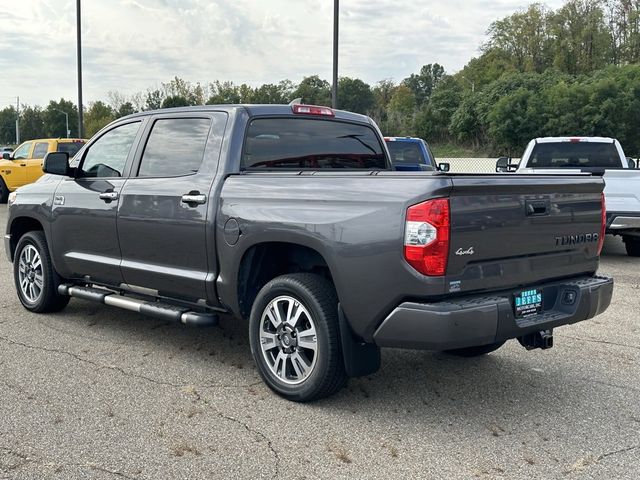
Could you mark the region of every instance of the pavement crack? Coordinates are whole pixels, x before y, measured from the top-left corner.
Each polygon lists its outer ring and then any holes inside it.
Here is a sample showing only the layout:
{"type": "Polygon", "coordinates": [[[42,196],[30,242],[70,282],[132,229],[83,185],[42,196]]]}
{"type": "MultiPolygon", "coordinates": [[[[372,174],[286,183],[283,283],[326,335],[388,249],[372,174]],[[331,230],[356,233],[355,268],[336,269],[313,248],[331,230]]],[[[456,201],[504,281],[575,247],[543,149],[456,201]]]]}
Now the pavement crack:
{"type": "Polygon", "coordinates": [[[585,342],[601,344],[617,346],[621,347],[634,349],[636,350],[640,350],[640,347],[636,346],[618,343],[604,340],[600,340],[580,337],[563,334],[555,334],[559,337],[563,337],[572,339],[585,342]]]}
{"type": "Polygon", "coordinates": [[[267,444],[274,457],[275,461],[274,469],[274,473],[271,478],[275,479],[279,477],[280,463],[280,457],[278,453],[273,444],[272,440],[263,433],[251,427],[246,423],[234,417],[225,414],[219,411],[215,411],[215,413],[218,417],[235,423],[241,426],[248,432],[258,436],[262,438],[267,444]]]}
{"type": "MultiPolygon", "coordinates": [[[[156,385],[180,389],[190,386],[189,384],[179,384],[155,379],[141,374],[133,373],[115,365],[107,365],[92,361],[77,354],[64,350],[39,346],[32,345],[10,339],[0,335],[0,341],[4,341],[12,345],[33,350],[62,355],[70,357],[80,362],[88,364],[99,370],[105,369],[117,372],[127,377],[145,381],[156,385]]],[[[233,385],[218,385],[214,384],[200,385],[191,385],[198,388],[248,388],[256,384],[254,382],[249,384],[233,385]]]]}
{"type": "Polygon", "coordinates": [[[597,459],[598,461],[608,457],[616,455],[621,454],[640,448],[640,445],[634,445],[636,446],[632,446],[617,450],[605,453],[600,455],[597,459]]]}

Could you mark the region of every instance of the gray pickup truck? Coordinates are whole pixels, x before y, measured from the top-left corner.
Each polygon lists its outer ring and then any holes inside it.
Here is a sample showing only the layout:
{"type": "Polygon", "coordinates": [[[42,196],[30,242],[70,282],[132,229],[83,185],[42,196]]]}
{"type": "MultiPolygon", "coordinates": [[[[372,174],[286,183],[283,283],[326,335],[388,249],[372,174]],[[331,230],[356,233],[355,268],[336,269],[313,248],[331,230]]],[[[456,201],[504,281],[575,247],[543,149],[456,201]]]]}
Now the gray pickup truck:
{"type": "Polygon", "coordinates": [[[43,164],[47,176],[11,194],[5,248],[13,265],[18,298],[27,310],[43,313],[61,310],[72,296],[191,325],[214,325],[222,313],[248,320],[250,346],[260,374],[271,389],[290,400],[307,401],[330,395],[343,386],[349,376],[369,375],[380,366],[380,347],[432,349],[469,357],[489,353],[515,337],[528,349],[552,346],[552,328],[585,320],[603,312],[610,303],[614,281],[596,275],[603,238],[602,178],[588,175],[451,175],[440,172],[394,172],[381,133],[371,119],[364,116],[307,105],[235,106],[198,107],[146,112],[119,119],[98,133],[70,162],[64,153],[50,153],[43,164]]]}

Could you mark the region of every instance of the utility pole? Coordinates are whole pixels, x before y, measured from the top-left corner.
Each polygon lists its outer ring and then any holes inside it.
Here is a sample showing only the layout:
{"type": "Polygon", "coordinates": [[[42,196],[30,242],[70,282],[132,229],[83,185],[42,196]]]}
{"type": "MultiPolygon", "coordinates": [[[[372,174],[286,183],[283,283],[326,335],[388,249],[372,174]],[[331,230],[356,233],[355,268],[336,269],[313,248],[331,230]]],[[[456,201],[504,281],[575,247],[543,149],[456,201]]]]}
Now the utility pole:
{"type": "Polygon", "coordinates": [[[332,96],[332,106],[334,109],[338,108],[338,91],[337,93],[338,85],[338,49],[339,27],[339,0],[334,0],[334,13],[333,36],[333,73],[332,96]]]}
{"type": "Polygon", "coordinates": [[[16,130],[16,145],[20,145],[20,134],[19,125],[20,105],[19,96],[15,98],[17,98],[17,109],[16,107],[17,112],[16,123],[15,122],[16,130]]]}
{"type": "Polygon", "coordinates": [[[83,110],[82,87],[82,62],[81,39],[81,0],[76,0],[77,28],[77,65],[78,87],[78,138],[83,138],[83,110]]]}

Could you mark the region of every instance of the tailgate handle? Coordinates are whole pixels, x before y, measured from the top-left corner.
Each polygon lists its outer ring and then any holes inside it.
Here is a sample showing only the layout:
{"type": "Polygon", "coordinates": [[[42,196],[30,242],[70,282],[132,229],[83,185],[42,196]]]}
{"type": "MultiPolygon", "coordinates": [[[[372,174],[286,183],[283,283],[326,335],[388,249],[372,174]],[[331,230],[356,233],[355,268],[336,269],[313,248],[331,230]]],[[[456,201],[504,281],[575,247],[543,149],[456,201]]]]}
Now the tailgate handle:
{"type": "Polygon", "coordinates": [[[526,201],[526,212],[527,216],[532,216],[549,215],[549,206],[548,202],[542,201],[526,201]]]}

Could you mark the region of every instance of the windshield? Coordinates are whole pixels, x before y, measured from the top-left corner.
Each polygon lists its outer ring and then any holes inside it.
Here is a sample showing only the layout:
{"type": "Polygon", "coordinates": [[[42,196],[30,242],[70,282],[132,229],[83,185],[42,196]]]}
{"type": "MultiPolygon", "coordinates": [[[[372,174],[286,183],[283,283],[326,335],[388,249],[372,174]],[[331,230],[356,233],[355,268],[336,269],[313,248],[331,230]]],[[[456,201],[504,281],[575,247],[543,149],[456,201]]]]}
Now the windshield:
{"type": "Polygon", "coordinates": [[[388,140],[387,144],[391,157],[392,165],[416,165],[418,164],[431,165],[431,161],[424,155],[419,143],[415,142],[389,141],[388,140]]]}
{"type": "Polygon", "coordinates": [[[539,143],[535,145],[526,167],[535,168],[579,168],[583,167],[587,168],[591,167],[600,168],[622,168],[622,163],[618,152],[614,143],[588,142],[564,142],[560,143],[539,143]]]}
{"type": "Polygon", "coordinates": [[[69,157],[73,157],[80,149],[84,144],[84,142],[67,142],[63,143],[58,143],[57,152],[65,152],[69,154],[69,157]]]}

